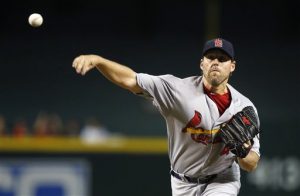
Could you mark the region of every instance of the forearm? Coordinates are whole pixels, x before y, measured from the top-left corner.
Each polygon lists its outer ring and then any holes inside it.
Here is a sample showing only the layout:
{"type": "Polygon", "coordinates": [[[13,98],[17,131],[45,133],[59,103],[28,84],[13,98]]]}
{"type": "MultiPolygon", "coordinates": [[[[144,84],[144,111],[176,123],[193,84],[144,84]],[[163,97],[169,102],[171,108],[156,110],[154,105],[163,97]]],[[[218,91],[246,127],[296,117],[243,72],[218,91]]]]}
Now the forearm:
{"type": "Polygon", "coordinates": [[[258,162],[260,158],[254,151],[250,151],[248,155],[244,158],[237,158],[239,164],[242,169],[248,172],[250,172],[256,169],[258,162]]]}
{"type": "Polygon", "coordinates": [[[136,86],[137,84],[136,78],[136,74],[133,70],[126,66],[120,64],[101,57],[99,57],[98,61],[96,64],[96,68],[108,79],[115,84],[123,88],[130,90],[136,86]]]}
{"type": "Polygon", "coordinates": [[[136,73],[131,69],[130,68],[115,62],[109,60],[104,58],[97,55],[80,55],[80,56],[74,59],[73,64],[72,66],[76,69],[77,73],[84,75],[90,70],[94,68],[95,67],[108,79],[115,84],[123,88],[131,91],[135,93],[139,93],[143,90],[138,86],[136,78],[136,73]]]}

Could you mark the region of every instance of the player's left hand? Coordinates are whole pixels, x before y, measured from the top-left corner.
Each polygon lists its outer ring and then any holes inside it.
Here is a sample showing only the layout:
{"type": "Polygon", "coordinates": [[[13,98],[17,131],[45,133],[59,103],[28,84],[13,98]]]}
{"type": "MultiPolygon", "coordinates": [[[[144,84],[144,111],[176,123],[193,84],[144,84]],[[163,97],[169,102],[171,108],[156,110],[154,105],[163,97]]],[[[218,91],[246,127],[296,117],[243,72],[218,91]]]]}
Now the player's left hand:
{"type": "Polygon", "coordinates": [[[253,107],[249,106],[244,108],[241,112],[239,112],[233,116],[231,120],[221,125],[220,132],[221,137],[226,146],[233,153],[238,157],[243,158],[245,158],[248,154],[253,144],[253,138],[257,135],[258,135],[260,131],[258,128],[258,119],[254,110],[253,107]]]}
{"type": "Polygon", "coordinates": [[[249,140],[243,144],[245,148],[251,148],[252,146],[251,141],[249,140]]]}

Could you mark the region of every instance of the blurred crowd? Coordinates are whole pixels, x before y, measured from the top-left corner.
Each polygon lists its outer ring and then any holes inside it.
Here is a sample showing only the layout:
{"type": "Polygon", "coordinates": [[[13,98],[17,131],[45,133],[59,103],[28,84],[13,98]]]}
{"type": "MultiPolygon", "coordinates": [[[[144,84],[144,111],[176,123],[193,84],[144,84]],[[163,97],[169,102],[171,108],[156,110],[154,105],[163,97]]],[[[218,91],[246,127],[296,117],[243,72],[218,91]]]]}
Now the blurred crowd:
{"type": "Polygon", "coordinates": [[[40,112],[36,117],[33,122],[29,122],[26,118],[17,118],[12,122],[8,122],[4,115],[0,115],[0,136],[25,137],[50,137],[57,136],[76,137],[80,137],[87,140],[92,140],[110,137],[111,133],[97,118],[92,116],[87,118],[82,122],[76,119],[71,119],[63,120],[57,113],[40,112]]]}

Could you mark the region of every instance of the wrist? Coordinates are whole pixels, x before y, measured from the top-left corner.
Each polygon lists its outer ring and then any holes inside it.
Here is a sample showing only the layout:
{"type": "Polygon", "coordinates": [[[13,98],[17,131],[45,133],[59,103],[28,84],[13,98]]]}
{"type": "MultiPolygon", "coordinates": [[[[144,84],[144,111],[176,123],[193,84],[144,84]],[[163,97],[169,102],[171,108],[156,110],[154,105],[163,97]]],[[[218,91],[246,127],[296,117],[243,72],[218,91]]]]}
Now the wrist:
{"type": "Polygon", "coordinates": [[[101,66],[101,65],[105,64],[105,59],[102,57],[97,55],[93,55],[93,57],[92,64],[97,67],[101,66]]]}

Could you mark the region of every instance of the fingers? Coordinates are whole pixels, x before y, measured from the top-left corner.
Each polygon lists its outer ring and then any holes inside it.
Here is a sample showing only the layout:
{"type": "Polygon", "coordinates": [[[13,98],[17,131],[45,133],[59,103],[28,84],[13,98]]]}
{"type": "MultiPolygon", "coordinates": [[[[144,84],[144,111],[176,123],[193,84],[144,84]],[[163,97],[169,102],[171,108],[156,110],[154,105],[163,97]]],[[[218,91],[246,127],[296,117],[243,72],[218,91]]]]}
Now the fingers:
{"type": "Polygon", "coordinates": [[[91,61],[92,60],[89,60],[88,56],[84,55],[82,55],[74,59],[72,66],[74,69],[75,67],[75,69],[78,74],[85,75],[87,71],[88,71],[93,67],[91,61]]]}
{"type": "Polygon", "coordinates": [[[90,62],[85,66],[83,66],[81,71],[82,75],[85,75],[89,70],[93,68],[92,63],[90,62]]]}
{"type": "Polygon", "coordinates": [[[75,68],[77,73],[80,74],[82,74],[82,69],[84,66],[85,60],[83,56],[80,56],[76,61],[75,67],[73,68],[75,68]]]}
{"type": "Polygon", "coordinates": [[[248,141],[242,145],[245,145],[243,146],[247,148],[251,147],[251,143],[248,139],[248,141]]]}

